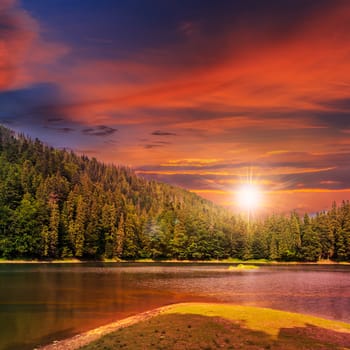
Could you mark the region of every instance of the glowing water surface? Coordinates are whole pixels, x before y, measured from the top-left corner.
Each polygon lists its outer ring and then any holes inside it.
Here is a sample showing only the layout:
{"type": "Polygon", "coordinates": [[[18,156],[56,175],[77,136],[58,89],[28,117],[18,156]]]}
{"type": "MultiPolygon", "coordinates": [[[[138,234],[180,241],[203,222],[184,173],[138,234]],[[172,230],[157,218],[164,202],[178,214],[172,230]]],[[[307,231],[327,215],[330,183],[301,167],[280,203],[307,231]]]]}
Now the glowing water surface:
{"type": "Polygon", "coordinates": [[[0,350],[32,349],[36,346],[57,339],[61,339],[142,311],[177,302],[196,301],[215,301],[267,307],[315,315],[350,323],[350,266],[328,265],[291,265],[261,266],[258,270],[236,271],[228,271],[228,264],[147,264],[88,263],[84,264],[0,264],[0,350]]]}

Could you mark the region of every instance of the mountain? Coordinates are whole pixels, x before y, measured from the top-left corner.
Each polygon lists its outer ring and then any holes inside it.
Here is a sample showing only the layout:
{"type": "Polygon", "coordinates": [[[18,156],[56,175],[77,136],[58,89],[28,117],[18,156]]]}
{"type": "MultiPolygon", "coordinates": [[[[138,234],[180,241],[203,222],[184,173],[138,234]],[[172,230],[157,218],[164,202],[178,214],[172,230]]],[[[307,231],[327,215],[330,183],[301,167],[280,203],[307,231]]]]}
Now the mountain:
{"type": "Polygon", "coordinates": [[[33,140],[23,135],[19,135],[0,125],[0,259],[63,259],[67,258],[90,259],[116,259],[131,260],[140,258],[204,260],[230,258],[247,259],[252,258],[285,261],[316,261],[320,259],[330,259],[338,261],[350,261],[350,203],[345,201],[338,207],[334,203],[331,210],[309,217],[306,213],[303,218],[294,212],[289,216],[273,215],[249,224],[239,216],[196,195],[181,188],[147,180],[136,175],[130,168],[102,163],[70,151],[55,149],[44,144],[37,139],[33,140]]]}
{"type": "Polygon", "coordinates": [[[233,214],[192,193],[176,187],[144,179],[138,176],[130,168],[105,164],[68,151],[55,149],[44,144],[37,139],[32,140],[22,135],[17,135],[4,127],[0,127],[0,256],[7,259],[20,258],[34,258],[45,259],[74,257],[91,259],[110,258],[128,259],[147,258],[207,259],[229,257],[231,248],[230,240],[232,236],[233,214]]]}

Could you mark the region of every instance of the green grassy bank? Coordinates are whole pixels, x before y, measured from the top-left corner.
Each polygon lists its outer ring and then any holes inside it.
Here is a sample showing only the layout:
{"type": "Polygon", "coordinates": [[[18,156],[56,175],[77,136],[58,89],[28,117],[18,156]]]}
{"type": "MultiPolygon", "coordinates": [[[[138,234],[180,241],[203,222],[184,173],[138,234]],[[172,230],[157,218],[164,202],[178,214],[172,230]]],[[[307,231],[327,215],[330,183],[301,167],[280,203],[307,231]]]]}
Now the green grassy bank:
{"type": "Polygon", "coordinates": [[[189,349],[193,350],[198,349],[208,350],[221,349],[246,349],[250,350],[267,349],[301,350],[320,349],[350,349],[350,324],[322,319],[305,315],[260,308],[219,304],[208,304],[190,303],[188,304],[179,304],[164,310],[152,318],[146,319],[127,327],[116,330],[87,345],[79,348],[85,350],[104,350],[121,349],[136,350],[145,349],[182,350],[189,349]]]}

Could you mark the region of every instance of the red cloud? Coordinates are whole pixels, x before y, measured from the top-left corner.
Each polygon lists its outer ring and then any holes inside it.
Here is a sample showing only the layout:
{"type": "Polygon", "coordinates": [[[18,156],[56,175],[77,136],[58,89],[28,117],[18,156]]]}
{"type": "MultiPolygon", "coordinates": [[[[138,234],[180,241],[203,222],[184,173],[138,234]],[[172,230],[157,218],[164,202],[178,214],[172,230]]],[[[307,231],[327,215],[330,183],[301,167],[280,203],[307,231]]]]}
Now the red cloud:
{"type": "Polygon", "coordinates": [[[10,89],[24,86],[41,81],[41,75],[43,71],[40,65],[54,62],[59,57],[68,51],[64,45],[49,43],[43,40],[40,35],[40,28],[38,22],[27,12],[18,6],[18,2],[14,0],[2,0],[0,6],[0,90],[10,89]]]}
{"type": "MultiPolygon", "coordinates": [[[[347,44],[350,38],[350,5],[346,2],[338,3],[334,8],[312,13],[287,35],[260,34],[259,28],[243,23],[221,33],[221,37],[205,36],[201,32],[200,24],[195,24],[196,35],[191,35],[179,43],[166,45],[156,51],[149,51],[123,61],[118,60],[90,61],[81,58],[78,64],[65,70],[64,74],[47,76],[49,80],[53,80],[61,84],[69,95],[75,95],[75,103],[66,107],[66,112],[78,120],[94,123],[106,122],[107,116],[126,111],[133,111],[146,108],[194,108],[205,105],[215,111],[219,108],[228,110],[249,109],[258,115],[259,111],[287,112],[292,110],[305,111],[328,111],[332,108],[322,105],[322,101],[350,96],[349,84],[350,74],[349,62],[350,48],[347,44]],[[101,121],[101,114],[105,119],[101,121]]],[[[312,116],[299,112],[308,127],[319,126],[312,116]]],[[[182,31],[188,32],[191,27],[187,24],[182,24],[182,31]]],[[[189,122],[180,118],[179,122],[189,122]]],[[[143,122],[148,117],[141,117],[143,122]]]]}

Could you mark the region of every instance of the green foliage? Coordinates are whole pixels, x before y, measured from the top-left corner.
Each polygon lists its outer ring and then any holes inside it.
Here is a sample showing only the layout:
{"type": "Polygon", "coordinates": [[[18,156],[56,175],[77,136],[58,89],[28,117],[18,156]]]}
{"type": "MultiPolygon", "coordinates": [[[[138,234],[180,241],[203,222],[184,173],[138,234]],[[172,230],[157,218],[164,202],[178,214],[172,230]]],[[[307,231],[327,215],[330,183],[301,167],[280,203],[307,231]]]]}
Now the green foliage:
{"type": "Polygon", "coordinates": [[[259,259],[286,261],[316,261],[320,259],[350,261],[350,204],[344,201],[339,208],[334,204],[330,211],[311,217],[305,216],[303,222],[295,212],[289,218],[281,215],[273,215],[261,221],[248,224],[241,217],[194,194],[179,188],[138,177],[131,169],[104,164],[92,159],[69,152],[48,147],[38,140],[33,141],[21,135],[16,135],[0,125],[0,258],[13,259],[22,258],[53,259],[68,258],[99,259],[103,258],[120,259],[172,259],[185,260],[238,259],[242,260],[259,259]]]}
{"type": "Polygon", "coordinates": [[[38,204],[28,193],[25,194],[18,207],[14,210],[11,225],[12,230],[10,238],[11,244],[10,256],[13,257],[22,256],[20,257],[26,256],[31,258],[40,256],[41,228],[39,224],[40,220],[38,204]]]}
{"type": "Polygon", "coordinates": [[[319,234],[313,229],[309,216],[306,213],[304,217],[304,222],[302,227],[301,246],[301,255],[305,261],[315,262],[320,259],[321,253],[321,246],[319,234]]]}
{"type": "Polygon", "coordinates": [[[242,264],[237,264],[239,265],[235,266],[230,265],[228,268],[229,271],[250,270],[254,270],[259,269],[259,267],[254,265],[242,264]]]}

